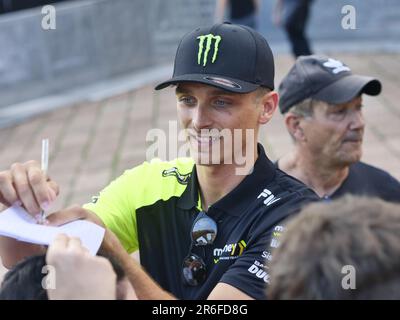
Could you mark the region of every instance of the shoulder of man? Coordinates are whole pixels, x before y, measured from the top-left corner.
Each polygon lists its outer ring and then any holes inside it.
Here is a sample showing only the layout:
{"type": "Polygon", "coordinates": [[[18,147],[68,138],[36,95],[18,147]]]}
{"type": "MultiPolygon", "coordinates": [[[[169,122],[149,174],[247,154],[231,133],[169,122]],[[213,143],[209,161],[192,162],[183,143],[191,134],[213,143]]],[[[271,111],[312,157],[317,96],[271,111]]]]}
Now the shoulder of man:
{"type": "Polygon", "coordinates": [[[242,230],[246,230],[247,237],[244,237],[247,247],[244,255],[233,265],[228,273],[222,278],[222,282],[228,283],[239,288],[254,298],[259,299],[265,299],[265,285],[269,284],[269,274],[268,267],[273,254],[273,250],[279,246],[281,237],[285,230],[285,226],[290,218],[299,213],[303,207],[312,202],[321,200],[313,191],[301,182],[276,168],[274,177],[266,182],[261,192],[256,197],[256,202],[253,208],[258,208],[252,212],[257,212],[253,219],[249,216],[244,216],[245,221],[241,224],[242,230]]]}
{"type": "Polygon", "coordinates": [[[161,200],[166,201],[173,197],[179,197],[185,190],[194,165],[193,160],[188,158],[179,158],[171,161],[163,161],[159,159],[155,159],[149,162],[145,162],[131,169],[127,170],[120,176],[114,180],[97,195],[93,197],[91,202],[82,207],[93,212],[102,219],[103,223],[116,234],[128,252],[132,252],[138,249],[138,242],[136,230],[136,211],[140,208],[152,205],[161,200]]]}
{"type": "Polygon", "coordinates": [[[350,166],[350,172],[348,180],[344,184],[342,188],[352,190],[352,188],[356,188],[360,191],[355,190],[355,191],[364,193],[369,196],[376,196],[388,201],[400,202],[400,182],[394,177],[386,171],[363,162],[358,162],[350,166]]]}
{"type": "Polygon", "coordinates": [[[350,170],[353,172],[358,174],[366,179],[377,179],[388,180],[397,183],[400,187],[400,182],[389,173],[388,172],[384,170],[366,163],[360,161],[350,166],[350,170]]]}
{"type": "Polygon", "coordinates": [[[128,203],[134,201],[136,205],[150,204],[159,199],[181,194],[186,187],[193,169],[194,161],[190,158],[178,158],[171,161],[163,161],[159,159],[154,159],[149,162],[147,161],[131,169],[126,170],[123,174],[115,179],[96,196],[93,197],[91,205],[89,209],[93,209],[93,205],[99,203],[101,199],[105,197],[109,200],[115,201],[125,199],[126,205],[129,207],[128,203]]]}
{"type": "Polygon", "coordinates": [[[276,169],[276,173],[274,179],[265,185],[264,190],[258,195],[257,199],[262,198],[267,211],[271,213],[268,218],[273,220],[272,225],[285,220],[290,216],[299,212],[306,205],[320,200],[320,197],[310,188],[300,181],[293,177],[278,169],[276,169]]]}
{"type": "Polygon", "coordinates": [[[354,181],[349,182],[355,182],[362,183],[368,186],[374,187],[378,190],[392,190],[400,193],[400,182],[388,172],[384,170],[362,162],[358,162],[350,166],[350,173],[349,178],[354,181]]]}
{"type": "Polygon", "coordinates": [[[277,168],[275,178],[270,184],[275,187],[281,196],[282,197],[293,199],[293,201],[301,203],[306,202],[310,202],[319,201],[320,197],[309,187],[299,180],[292,176],[277,168]]]}
{"type": "Polygon", "coordinates": [[[139,165],[131,169],[125,171],[124,175],[133,176],[137,179],[143,179],[144,182],[152,184],[156,182],[166,182],[175,183],[186,184],[191,174],[193,169],[194,163],[193,159],[189,158],[177,158],[173,160],[169,161],[164,161],[160,159],[156,158],[151,160],[150,162],[146,161],[139,165]]]}

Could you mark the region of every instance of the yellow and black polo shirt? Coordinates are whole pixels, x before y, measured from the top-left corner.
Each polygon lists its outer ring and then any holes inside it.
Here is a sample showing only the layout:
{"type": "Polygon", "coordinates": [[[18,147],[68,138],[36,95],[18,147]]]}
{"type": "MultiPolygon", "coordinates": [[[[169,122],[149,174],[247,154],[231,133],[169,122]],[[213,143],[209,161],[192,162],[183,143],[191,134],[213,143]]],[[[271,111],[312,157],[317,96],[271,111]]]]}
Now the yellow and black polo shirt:
{"type": "Polygon", "coordinates": [[[223,282],[231,285],[256,299],[265,299],[265,288],[269,280],[266,263],[271,257],[269,248],[277,246],[280,235],[283,229],[281,222],[291,214],[297,212],[303,204],[319,199],[315,193],[300,182],[276,168],[266,155],[260,144],[258,148],[259,156],[252,172],[232,191],[209,208],[206,213],[218,223],[218,234],[213,244],[205,247],[194,247],[192,252],[202,257],[206,263],[207,279],[203,284],[196,287],[186,286],[182,280],[182,263],[191,246],[190,232],[193,222],[201,208],[196,168],[192,159],[181,158],[168,162],[153,160],[127,171],[108,186],[84,208],[93,211],[101,218],[105,225],[115,233],[129,254],[139,249],[141,263],[148,273],[165,289],[181,299],[206,299],[218,282],[223,282]]]}

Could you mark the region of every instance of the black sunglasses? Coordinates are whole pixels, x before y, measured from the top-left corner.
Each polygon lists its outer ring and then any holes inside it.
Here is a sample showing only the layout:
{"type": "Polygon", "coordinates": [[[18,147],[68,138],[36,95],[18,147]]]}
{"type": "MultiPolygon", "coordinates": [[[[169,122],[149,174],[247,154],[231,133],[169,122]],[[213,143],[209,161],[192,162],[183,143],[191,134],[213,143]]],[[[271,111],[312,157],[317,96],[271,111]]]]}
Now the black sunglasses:
{"type": "Polygon", "coordinates": [[[194,221],[191,230],[191,244],[190,248],[189,253],[185,258],[183,262],[182,271],[183,279],[186,284],[192,286],[196,286],[204,282],[206,278],[207,274],[206,270],[206,266],[202,258],[196,254],[192,253],[193,245],[198,246],[202,246],[211,245],[214,241],[216,237],[218,228],[216,222],[211,218],[203,211],[200,211],[198,215],[194,221]]]}

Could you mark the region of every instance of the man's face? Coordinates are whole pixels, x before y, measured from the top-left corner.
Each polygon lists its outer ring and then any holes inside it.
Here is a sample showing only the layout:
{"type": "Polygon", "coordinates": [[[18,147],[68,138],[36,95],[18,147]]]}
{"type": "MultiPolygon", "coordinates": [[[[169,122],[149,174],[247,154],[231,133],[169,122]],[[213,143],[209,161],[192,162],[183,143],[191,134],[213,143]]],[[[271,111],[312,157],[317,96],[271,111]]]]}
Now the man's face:
{"type": "Polygon", "coordinates": [[[322,160],[334,166],[341,166],[351,164],[360,160],[362,153],[362,142],[365,124],[362,112],[362,98],[359,96],[349,102],[337,105],[330,105],[322,102],[315,105],[313,116],[303,119],[304,123],[303,127],[306,140],[306,144],[310,152],[321,156],[322,160]]]}
{"type": "Polygon", "coordinates": [[[256,92],[245,94],[232,93],[212,86],[196,83],[180,83],[176,90],[178,118],[186,132],[186,136],[189,142],[191,154],[197,164],[223,164],[238,163],[237,158],[238,155],[245,155],[246,145],[254,145],[256,148],[256,141],[258,132],[259,120],[263,107],[257,103],[256,92]],[[246,129],[250,135],[247,139],[246,137],[246,129]]]}

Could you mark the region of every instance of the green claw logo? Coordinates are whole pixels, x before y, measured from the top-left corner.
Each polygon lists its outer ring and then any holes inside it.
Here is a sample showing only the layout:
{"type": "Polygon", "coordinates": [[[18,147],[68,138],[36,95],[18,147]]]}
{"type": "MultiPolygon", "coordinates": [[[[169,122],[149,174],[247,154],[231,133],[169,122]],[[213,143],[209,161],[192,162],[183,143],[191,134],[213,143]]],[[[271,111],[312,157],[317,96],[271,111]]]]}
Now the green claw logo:
{"type": "Polygon", "coordinates": [[[211,63],[214,63],[217,58],[219,48],[219,44],[222,40],[221,36],[218,35],[216,36],[212,34],[208,34],[206,35],[202,35],[198,37],[199,41],[198,60],[198,64],[200,65],[202,64],[204,68],[207,65],[208,61],[208,55],[211,49],[211,45],[214,39],[215,40],[214,45],[213,55],[212,58],[211,63]],[[201,61],[202,59],[201,59],[203,55],[203,61],[201,61]]]}

